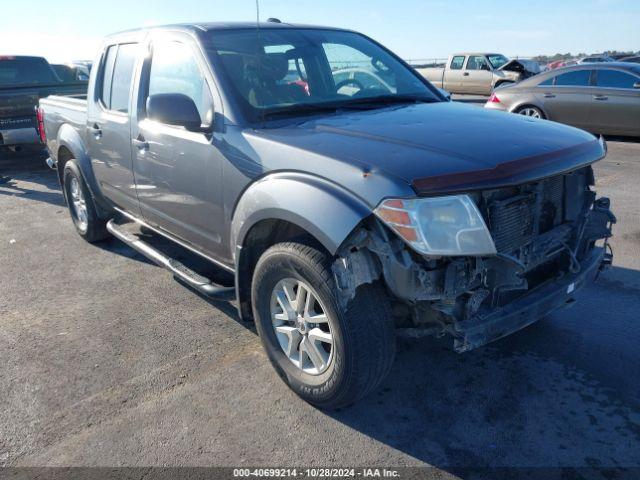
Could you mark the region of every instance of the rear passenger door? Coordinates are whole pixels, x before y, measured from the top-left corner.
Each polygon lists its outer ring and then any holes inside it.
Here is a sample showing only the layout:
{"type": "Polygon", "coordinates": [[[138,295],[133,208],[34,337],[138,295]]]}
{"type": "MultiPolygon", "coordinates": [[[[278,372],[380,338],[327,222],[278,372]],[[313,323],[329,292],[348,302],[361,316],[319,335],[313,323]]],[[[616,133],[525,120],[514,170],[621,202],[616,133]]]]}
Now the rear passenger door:
{"type": "Polygon", "coordinates": [[[589,68],[580,70],[572,70],[558,75],[539,84],[536,97],[540,102],[548,119],[581,128],[589,129],[589,114],[592,98],[591,76],[592,72],[589,68]]]}
{"type": "Polygon", "coordinates": [[[595,88],[593,92],[593,102],[589,117],[591,128],[598,133],[628,135],[640,135],[640,89],[633,87],[640,82],[640,77],[631,74],[624,71],[613,69],[596,69],[595,74],[595,88]]]}
{"type": "Polygon", "coordinates": [[[121,208],[137,213],[139,210],[132,167],[130,119],[131,94],[135,69],[139,56],[139,43],[124,43],[111,45],[106,48],[102,57],[92,97],[88,103],[87,121],[86,130],[87,148],[97,180],[104,195],[121,208]]]}

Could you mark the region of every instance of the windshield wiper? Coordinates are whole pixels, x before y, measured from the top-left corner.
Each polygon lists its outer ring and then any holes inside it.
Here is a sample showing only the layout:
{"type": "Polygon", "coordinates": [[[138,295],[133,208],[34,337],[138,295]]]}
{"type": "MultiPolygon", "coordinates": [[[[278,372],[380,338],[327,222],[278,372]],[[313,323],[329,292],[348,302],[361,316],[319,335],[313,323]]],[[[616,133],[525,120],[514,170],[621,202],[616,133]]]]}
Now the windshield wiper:
{"type": "Polygon", "coordinates": [[[439,101],[438,99],[416,95],[383,95],[385,96],[365,97],[351,99],[345,102],[341,106],[341,108],[367,108],[392,105],[395,104],[406,104],[429,103],[434,103],[439,101]]]}
{"type": "Polygon", "coordinates": [[[332,112],[333,113],[343,110],[350,110],[354,109],[363,110],[396,104],[427,103],[432,103],[440,101],[433,98],[415,95],[384,95],[386,96],[368,97],[364,97],[335,102],[317,103],[303,103],[290,105],[269,109],[261,113],[261,118],[269,119],[281,117],[332,112]]]}
{"type": "Polygon", "coordinates": [[[333,103],[319,104],[299,104],[289,105],[285,107],[281,107],[270,109],[265,111],[260,115],[264,118],[271,118],[283,116],[287,116],[305,114],[310,114],[332,112],[337,111],[340,107],[333,103]]]}

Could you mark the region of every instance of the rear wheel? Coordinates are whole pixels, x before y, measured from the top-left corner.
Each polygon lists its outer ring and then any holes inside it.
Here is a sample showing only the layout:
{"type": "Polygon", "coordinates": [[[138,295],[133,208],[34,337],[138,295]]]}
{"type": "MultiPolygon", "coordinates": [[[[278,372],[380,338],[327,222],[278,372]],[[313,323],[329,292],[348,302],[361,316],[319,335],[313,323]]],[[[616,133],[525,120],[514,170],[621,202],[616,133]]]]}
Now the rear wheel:
{"type": "Polygon", "coordinates": [[[106,221],[98,217],[95,205],[91,193],[86,185],[75,159],[71,159],[64,165],[63,180],[63,184],[65,195],[72,220],[77,231],[84,239],[91,243],[100,241],[110,236],[106,228],[106,221]]]}
{"type": "Polygon", "coordinates": [[[532,106],[524,106],[519,108],[516,112],[517,113],[526,116],[534,118],[544,119],[545,117],[543,113],[539,108],[532,106]]]}
{"type": "Polygon", "coordinates": [[[330,257],[316,248],[296,243],[284,243],[273,246],[262,255],[255,269],[252,286],[252,304],[258,332],[270,361],[278,373],[291,389],[308,402],[323,408],[336,408],[349,405],[375,389],[388,373],[393,361],[395,350],[394,329],[385,290],[379,285],[367,284],[359,287],[355,297],[346,306],[341,304],[330,266],[330,257]]]}

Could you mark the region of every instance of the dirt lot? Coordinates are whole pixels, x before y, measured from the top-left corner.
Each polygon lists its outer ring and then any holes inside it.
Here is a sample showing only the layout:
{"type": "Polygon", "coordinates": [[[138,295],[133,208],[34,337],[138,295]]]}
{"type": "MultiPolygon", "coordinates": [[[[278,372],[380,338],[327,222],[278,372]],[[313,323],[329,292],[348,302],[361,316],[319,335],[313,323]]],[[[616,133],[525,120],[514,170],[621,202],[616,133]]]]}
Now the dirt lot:
{"type": "Polygon", "coordinates": [[[378,391],[357,405],[338,412],[324,413],[304,403],[287,389],[268,364],[253,326],[239,321],[232,304],[207,301],[173,280],[168,273],[149,263],[114,239],[97,247],[85,243],[74,233],[54,174],[28,158],[15,159],[0,172],[13,178],[0,189],[0,465],[19,466],[56,465],[271,465],[431,465],[448,472],[460,467],[527,466],[563,466],[572,479],[573,468],[589,467],[607,477],[610,467],[640,467],[640,143],[621,139],[609,141],[610,155],[596,167],[600,193],[610,196],[619,219],[613,242],[616,264],[580,296],[580,303],[500,342],[462,356],[451,352],[449,340],[400,340],[399,353],[390,377],[378,391]]]}

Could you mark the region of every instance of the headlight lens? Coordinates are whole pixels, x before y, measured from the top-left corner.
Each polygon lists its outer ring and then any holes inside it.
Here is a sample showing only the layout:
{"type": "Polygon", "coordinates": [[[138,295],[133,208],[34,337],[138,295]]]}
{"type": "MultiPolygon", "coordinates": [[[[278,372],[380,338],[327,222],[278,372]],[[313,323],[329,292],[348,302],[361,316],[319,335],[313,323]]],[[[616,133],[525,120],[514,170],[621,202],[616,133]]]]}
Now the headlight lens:
{"type": "Polygon", "coordinates": [[[421,254],[439,256],[476,256],[496,254],[494,242],[481,215],[472,199],[466,195],[411,199],[386,199],[373,212],[414,249],[421,254]]]}

